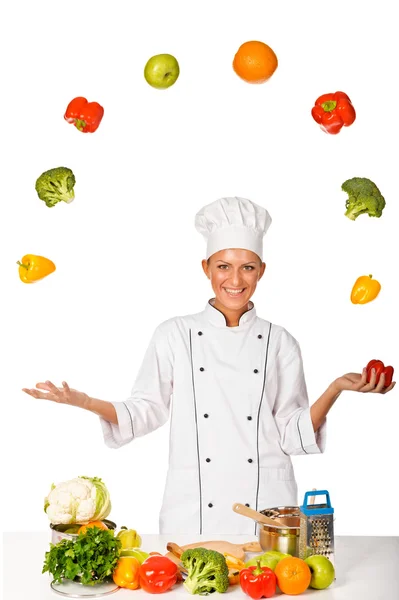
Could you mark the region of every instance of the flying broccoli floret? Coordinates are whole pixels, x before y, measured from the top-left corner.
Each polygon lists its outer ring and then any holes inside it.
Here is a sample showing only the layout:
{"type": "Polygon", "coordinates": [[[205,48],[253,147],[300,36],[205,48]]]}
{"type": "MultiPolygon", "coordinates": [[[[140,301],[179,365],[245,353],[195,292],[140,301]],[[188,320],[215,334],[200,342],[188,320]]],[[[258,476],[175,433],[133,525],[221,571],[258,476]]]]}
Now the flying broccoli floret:
{"type": "Polygon", "coordinates": [[[369,217],[381,217],[384,208],[386,203],[384,198],[376,185],[370,180],[366,178],[355,177],[346,181],[342,185],[342,190],[348,193],[348,198],[346,201],[346,209],[345,216],[354,221],[360,214],[367,213],[369,217]]]}
{"type": "Polygon", "coordinates": [[[75,196],[74,193],[75,177],[71,169],[64,167],[57,167],[42,173],[36,182],[35,188],[40,199],[44,201],[48,207],[52,207],[61,201],[68,203],[72,202],[75,196]]]}
{"type": "Polygon", "coordinates": [[[229,588],[229,570],[224,556],[219,552],[202,548],[195,548],[184,551],[181,557],[181,561],[188,573],[187,577],[183,585],[190,594],[207,595],[216,592],[223,593],[229,588]]]}

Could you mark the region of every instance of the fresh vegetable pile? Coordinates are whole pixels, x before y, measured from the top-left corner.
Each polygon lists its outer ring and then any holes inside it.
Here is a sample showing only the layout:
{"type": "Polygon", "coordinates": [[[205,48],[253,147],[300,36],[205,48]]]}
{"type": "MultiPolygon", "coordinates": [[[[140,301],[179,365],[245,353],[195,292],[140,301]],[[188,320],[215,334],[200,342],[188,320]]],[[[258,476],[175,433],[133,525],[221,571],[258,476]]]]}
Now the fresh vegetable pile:
{"type": "Polygon", "coordinates": [[[183,586],[189,594],[203,596],[215,593],[225,593],[231,585],[239,584],[244,594],[255,600],[274,596],[278,587],[282,593],[293,595],[300,594],[310,587],[316,589],[325,589],[334,581],[335,573],[332,563],[325,556],[310,556],[306,561],[275,551],[267,552],[245,563],[234,557],[201,547],[185,550],[181,556],[180,567],[167,557],[155,552],[149,554],[139,549],[141,538],[135,530],[127,530],[124,526],[116,536],[114,531],[98,527],[96,523],[90,523],[80,528],[79,534],[75,540],[63,540],[56,544],[52,544],[46,555],[42,573],[50,572],[54,582],[61,583],[65,580],[71,580],[86,585],[94,585],[112,581],[119,587],[131,590],[141,589],[150,594],[164,593],[183,580],[183,586]],[[138,544],[137,548],[129,544],[138,544]]]}
{"type": "MultiPolygon", "coordinates": [[[[179,564],[157,552],[146,552],[141,548],[142,539],[137,530],[122,526],[117,533],[104,522],[111,509],[110,493],[101,478],[82,476],[52,486],[45,500],[45,511],[55,529],[58,524],[64,534],[70,534],[71,539],[61,539],[57,544],[50,544],[50,550],[46,552],[42,572],[50,574],[57,585],[67,580],[90,586],[113,581],[118,587],[133,590],[141,589],[150,594],[164,593],[183,580],[183,588],[191,595],[206,595],[226,592],[230,586],[239,585],[244,593],[255,600],[273,597],[278,586],[283,593],[299,594],[310,586],[320,590],[328,587],[334,579],[334,568],[330,560],[322,556],[310,557],[306,561],[275,551],[270,551],[254,558],[245,563],[232,555],[200,547],[184,550],[173,544],[167,546],[180,560],[179,564]]],[[[387,379],[392,378],[393,367],[384,367],[382,361],[370,361],[368,368],[376,368],[378,378],[384,372],[387,379]]]]}

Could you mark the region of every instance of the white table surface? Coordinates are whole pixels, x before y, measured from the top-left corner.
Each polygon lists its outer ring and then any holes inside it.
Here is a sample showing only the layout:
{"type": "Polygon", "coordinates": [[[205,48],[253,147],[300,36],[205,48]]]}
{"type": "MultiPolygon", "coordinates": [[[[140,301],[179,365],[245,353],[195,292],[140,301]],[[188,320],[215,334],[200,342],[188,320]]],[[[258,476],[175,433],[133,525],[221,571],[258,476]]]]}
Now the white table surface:
{"type": "MultiPolygon", "coordinates": [[[[327,590],[309,590],[297,597],[302,599],[339,600],[399,600],[399,537],[349,537],[335,537],[335,556],[336,580],[327,590]]],[[[50,534],[45,532],[31,533],[3,533],[3,600],[55,600],[62,598],[51,590],[50,585],[51,580],[48,574],[41,575],[45,552],[49,549],[50,534]]],[[[213,539],[221,539],[220,536],[211,537],[173,536],[143,535],[142,547],[145,551],[166,552],[166,544],[171,541],[181,545],[213,539]]],[[[160,596],[150,595],[140,590],[120,590],[115,593],[104,597],[117,600],[143,600],[160,596]]],[[[166,593],[165,599],[172,600],[185,596],[187,600],[190,596],[182,585],[176,585],[173,590],[166,593]]],[[[248,600],[247,596],[241,591],[240,586],[233,586],[225,593],[233,600],[248,600]]],[[[223,536],[223,540],[235,543],[244,543],[258,538],[247,536],[223,536]]]]}

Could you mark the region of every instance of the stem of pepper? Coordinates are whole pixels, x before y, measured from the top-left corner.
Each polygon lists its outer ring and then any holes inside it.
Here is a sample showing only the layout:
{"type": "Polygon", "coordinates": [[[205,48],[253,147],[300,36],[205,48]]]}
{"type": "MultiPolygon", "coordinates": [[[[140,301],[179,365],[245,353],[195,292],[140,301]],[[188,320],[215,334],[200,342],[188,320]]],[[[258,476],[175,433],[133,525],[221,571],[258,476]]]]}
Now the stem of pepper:
{"type": "Polygon", "coordinates": [[[333,100],[324,102],[322,105],[321,105],[325,112],[331,112],[336,108],[337,104],[337,102],[333,100]]]}
{"type": "Polygon", "coordinates": [[[257,566],[256,567],[253,572],[254,575],[259,575],[263,573],[263,569],[261,568],[260,559],[256,561],[257,566]]]}
{"type": "Polygon", "coordinates": [[[29,267],[29,266],[24,264],[19,261],[16,262],[18,263],[15,263],[22,267],[26,268],[28,271],[29,267]]]}
{"type": "Polygon", "coordinates": [[[76,119],[75,121],[75,125],[81,132],[86,125],[86,123],[85,121],[80,119],[76,119]]]}

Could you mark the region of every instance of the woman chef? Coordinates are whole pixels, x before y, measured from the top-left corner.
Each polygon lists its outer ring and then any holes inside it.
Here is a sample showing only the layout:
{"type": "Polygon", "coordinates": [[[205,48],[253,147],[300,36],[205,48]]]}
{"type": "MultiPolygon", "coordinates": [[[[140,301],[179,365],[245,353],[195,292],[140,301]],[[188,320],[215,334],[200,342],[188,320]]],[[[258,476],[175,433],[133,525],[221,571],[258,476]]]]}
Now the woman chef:
{"type": "Polygon", "coordinates": [[[36,384],[39,389],[23,390],[32,396],[81,407],[100,416],[105,442],[109,447],[117,448],[160,427],[171,417],[170,440],[170,460],[160,520],[160,533],[225,534],[253,533],[254,524],[231,511],[233,503],[240,502],[256,509],[282,505],[297,505],[297,488],[290,455],[323,453],[326,433],[326,415],[343,390],[385,393],[393,388],[394,384],[385,389],[383,377],[376,386],[375,372],[368,384],[365,369],[362,374],[350,373],[336,379],[309,409],[300,348],[296,340],[283,328],[257,316],[254,305],[250,300],[265,270],[262,260],[262,240],[272,220],[265,209],[246,199],[234,197],[220,199],[204,207],[196,216],[196,227],[207,239],[206,259],[201,262],[205,273],[210,280],[215,296],[200,313],[168,320],[156,328],[130,396],[125,402],[106,402],[72,389],[64,381],[61,389],[49,382],[36,384]]]}

